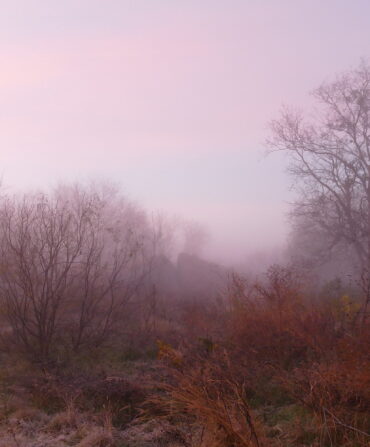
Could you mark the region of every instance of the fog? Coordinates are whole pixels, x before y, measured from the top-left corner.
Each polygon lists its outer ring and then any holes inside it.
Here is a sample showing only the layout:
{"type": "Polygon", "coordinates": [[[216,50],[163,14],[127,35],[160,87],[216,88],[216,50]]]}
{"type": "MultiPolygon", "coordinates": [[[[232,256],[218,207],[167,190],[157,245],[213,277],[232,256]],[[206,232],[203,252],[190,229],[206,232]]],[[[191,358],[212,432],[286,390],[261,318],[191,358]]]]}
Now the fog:
{"type": "Polygon", "coordinates": [[[370,0],[0,0],[0,447],[119,447],[128,446],[177,447],[369,447],[370,424],[370,0]]]}
{"type": "Polygon", "coordinates": [[[161,212],[173,219],[198,222],[209,235],[201,255],[224,264],[242,264],[283,250],[289,230],[287,214],[293,195],[289,188],[291,181],[285,173],[286,159],[280,154],[266,155],[265,141],[269,134],[268,123],[278,114],[282,104],[293,104],[305,107],[310,103],[309,92],[335,73],[352,67],[369,54],[370,30],[368,23],[370,4],[365,0],[350,2],[338,0],[271,1],[122,1],[68,0],[61,2],[47,0],[19,1],[0,1],[0,46],[2,57],[0,76],[1,115],[0,120],[1,173],[7,190],[26,190],[52,187],[61,182],[109,181],[119,185],[123,193],[150,213],[161,212]]]}

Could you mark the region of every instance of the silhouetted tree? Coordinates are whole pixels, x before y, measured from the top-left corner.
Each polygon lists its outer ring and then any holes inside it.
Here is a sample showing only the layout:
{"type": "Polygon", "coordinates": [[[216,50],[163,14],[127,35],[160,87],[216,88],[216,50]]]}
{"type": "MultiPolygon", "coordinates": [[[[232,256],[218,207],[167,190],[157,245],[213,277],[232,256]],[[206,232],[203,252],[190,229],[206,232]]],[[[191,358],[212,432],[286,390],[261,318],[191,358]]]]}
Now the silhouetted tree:
{"type": "Polygon", "coordinates": [[[122,315],[124,306],[135,293],[150,265],[151,249],[151,238],[145,215],[110,189],[76,187],[62,187],[50,194],[40,193],[5,199],[0,208],[0,295],[5,305],[5,313],[12,331],[13,340],[35,359],[44,362],[51,358],[60,344],[76,350],[85,345],[99,345],[110,335],[113,326],[122,315]]]}
{"type": "Polygon", "coordinates": [[[289,170],[296,180],[295,188],[300,192],[294,205],[292,215],[296,224],[302,223],[318,234],[323,242],[320,247],[329,250],[344,245],[355,253],[358,269],[366,295],[363,312],[365,320],[370,297],[370,67],[363,61],[358,68],[338,76],[333,82],[324,84],[312,93],[319,106],[310,120],[301,113],[285,109],[278,120],[272,122],[272,138],[269,142],[273,149],[288,152],[290,156],[289,170]]]}

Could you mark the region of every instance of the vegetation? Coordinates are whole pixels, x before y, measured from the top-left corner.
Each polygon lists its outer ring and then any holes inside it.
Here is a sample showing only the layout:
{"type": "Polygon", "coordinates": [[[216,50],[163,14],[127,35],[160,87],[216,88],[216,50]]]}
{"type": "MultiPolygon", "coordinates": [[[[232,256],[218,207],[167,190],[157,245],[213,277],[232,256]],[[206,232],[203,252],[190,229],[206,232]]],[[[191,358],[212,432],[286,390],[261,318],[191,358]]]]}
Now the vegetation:
{"type": "Polygon", "coordinates": [[[318,90],[316,94],[328,109],[320,125],[304,126],[296,115],[286,114],[274,124],[274,147],[293,153],[292,172],[303,180],[301,193],[293,211],[296,238],[301,242],[302,228],[310,228],[311,251],[303,254],[315,263],[336,261],[335,257],[323,259],[314,247],[333,249],[332,255],[339,255],[338,246],[351,250],[347,260],[356,281],[350,282],[334,277],[318,280],[314,270],[297,261],[272,266],[259,278],[249,278],[203,260],[195,255],[197,245],[205,239],[204,231],[196,225],[185,230],[186,253],[171,254],[170,244],[176,239],[173,228],[163,219],[152,219],[110,187],[62,186],[52,192],[2,198],[0,205],[0,326],[0,446],[76,446],[83,447],[104,446],[275,447],[292,446],[330,447],[334,446],[363,447],[370,445],[370,326],[368,317],[369,285],[370,95],[370,70],[363,64],[359,69],[318,90]]]}
{"type": "Polygon", "coordinates": [[[319,259],[331,255],[331,252],[339,247],[352,254],[357,274],[361,280],[364,297],[362,318],[367,319],[367,311],[370,301],[370,72],[370,66],[363,61],[358,68],[340,76],[333,82],[324,84],[313,93],[319,107],[313,120],[309,121],[299,112],[285,110],[279,120],[273,121],[272,126],[273,135],[270,144],[274,150],[286,151],[290,156],[289,171],[298,182],[299,196],[293,208],[292,213],[296,229],[304,239],[303,233],[312,235],[310,241],[319,253],[319,259]]]}

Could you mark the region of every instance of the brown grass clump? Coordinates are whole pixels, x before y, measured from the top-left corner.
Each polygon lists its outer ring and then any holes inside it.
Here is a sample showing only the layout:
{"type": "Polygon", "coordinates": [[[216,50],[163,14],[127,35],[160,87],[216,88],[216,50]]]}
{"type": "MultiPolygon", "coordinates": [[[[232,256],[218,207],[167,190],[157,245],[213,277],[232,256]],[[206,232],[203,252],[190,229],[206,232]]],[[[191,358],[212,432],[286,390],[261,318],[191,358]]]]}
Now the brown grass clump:
{"type": "Polygon", "coordinates": [[[145,398],[145,391],[140,387],[120,377],[113,376],[102,379],[89,382],[85,384],[82,390],[81,400],[81,407],[91,411],[99,411],[111,415],[113,425],[119,427],[123,427],[137,416],[139,407],[145,398]]]}
{"type": "Polygon", "coordinates": [[[68,407],[65,411],[55,414],[50,420],[46,427],[46,430],[52,432],[57,432],[61,431],[66,428],[70,429],[73,428],[77,428],[82,422],[81,416],[74,407],[68,407]]]}
{"type": "Polygon", "coordinates": [[[76,447],[115,447],[115,443],[114,438],[112,432],[100,428],[95,429],[87,436],[76,445],[76,447]]]}
{"type": "Polygon", "coordinates": [[[36,421],[45,422],[47,419],[47,415],[38,409],[33,407],[29,407],[25,406],[26,407],[20,408],[18,409],[11,414],[12,419],[28,421],[36,421]]]}
{"type": "Polygon", "coordinates": [[[100,377],[81,375],[63,376],[59,376],[51,375],[34,377],[27,385],[33,403],[36,407],[41,408],[50,413],[59,413],[59,417],[72,421],[77,410],[80,412],[87,412],[95,414],[110,412],[114,426],[122,427],[135,418],[138,413],[139,407],[145,398],[145,392],[143,388],[121,377],[100,377]]]}
{"type": "Polygon", "coordinates": [[[231,373],[232,368],[226,352],[219,352],[214,355],[209,354],[205,359],[200,356],[180,358],[176,352],[166,347],[165,352],[161,353],[162,358],[165,357],[172,372],[171,383],[162,384],[165,395],[151,398],[148,403],[151,410],[155,409],[170,418],[178,418],[185,415],[189,418],[190,423],[200,423],[202,427],[198,441],[200,446],[217,446],[232,445],[236,447],[244,447],[259,446],[258,424],[248,402],[245,384],[231,373]]]}

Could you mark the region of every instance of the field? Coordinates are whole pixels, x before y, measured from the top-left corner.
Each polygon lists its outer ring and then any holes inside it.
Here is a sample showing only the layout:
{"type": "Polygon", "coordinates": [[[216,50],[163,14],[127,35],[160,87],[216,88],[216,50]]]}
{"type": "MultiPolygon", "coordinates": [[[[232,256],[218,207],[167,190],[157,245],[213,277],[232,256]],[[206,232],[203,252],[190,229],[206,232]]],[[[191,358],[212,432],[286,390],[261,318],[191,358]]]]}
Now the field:
{"type": "Polygon", "coordinates": [[[369,325],[360,316],[356,299],[348,296],[335,296],[337,289],[326,288],[327,299],[310,299],[299,280],[291,271],[275,266],[267,274],[264,281],[252,284],[236,276],[231,281],[226,298],[200,303],[181,303],[168,322],[160,314],[151,316],[155,322],[145,341],[139,339],[129,344],[118,339],[103,347],[92,349],[63,361],[55,360],[48,365],[38,365],[15,353],[4,354],[1,371],[1,446],[114,446],[118,447],[181,446],[223,447],[272,446],[367,446],[369,441],[370,391],[369,325]]]}

